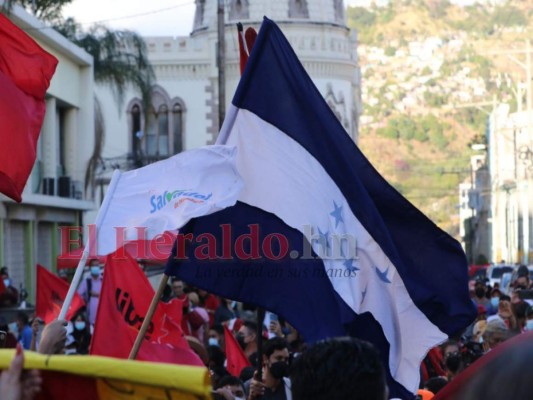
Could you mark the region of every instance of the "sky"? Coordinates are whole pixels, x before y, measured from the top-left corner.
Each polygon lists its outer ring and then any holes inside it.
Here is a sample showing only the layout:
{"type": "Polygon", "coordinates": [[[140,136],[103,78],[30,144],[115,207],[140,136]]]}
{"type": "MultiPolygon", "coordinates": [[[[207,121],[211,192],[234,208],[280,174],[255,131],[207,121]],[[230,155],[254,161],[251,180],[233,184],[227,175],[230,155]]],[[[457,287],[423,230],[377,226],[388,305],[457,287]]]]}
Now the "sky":
{"type": "MultiPolygon", "coordinates": [[[[152,2],[137,0],[73,0],[71,4],[64,7],[63,17],[73,17],[86,28],[97,22],[102,23],[114,29],[126,29],[133,30],[144,36],[179,36],[188,35],[192,29],[195,8],[193,0],[157,0],[152,2]]],[[[357,4],[362,0],[345,0],[345,5],[357,4]]]]}

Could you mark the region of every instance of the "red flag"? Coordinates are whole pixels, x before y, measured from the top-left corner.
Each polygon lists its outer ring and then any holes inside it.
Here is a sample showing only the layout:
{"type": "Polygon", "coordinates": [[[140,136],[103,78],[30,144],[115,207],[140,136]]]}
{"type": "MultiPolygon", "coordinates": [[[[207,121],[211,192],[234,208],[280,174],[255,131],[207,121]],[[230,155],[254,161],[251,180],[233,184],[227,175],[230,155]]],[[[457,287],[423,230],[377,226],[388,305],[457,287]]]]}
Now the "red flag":
{"type": "MultiPolygon", "coordinates": [[[[91,347],[91,354],[122,358],[128,358],[151,301],[154,296],[154,291],[145,275],[133,258],[121,248],[106,257],[105,271],[91,347]]],[[[137,360],[204,366],[202,362],[196,354],[190,349],[181,329],[180,324],[182,313],[181,303],[176,302],[166,303],[159,302],[154,315],[138,354],[137,360]]]]}
{"type": "Polygon", "coordinates": [[[58,60],[42,49],[37,43],[2,14],[0,14],[0,161],[0,192],[19,202],[21,201],[21,194],[35,162],[36,154],[36,147],[45,112],[45,94],[55,70],[58,60]]]}
{"type": "MultiPolygon", "coordinates": [[[[36,315],[40,318],[44,320],[47,324],[56,319],[60,312],[61,307],[66,296],[70,285],[62,279],[52,273],[42,266],[37,263],[37,284],[36,307],[36,315]]],[[[77,311],[86,304],[80,295],[76,293],[74,296],[66,315],[67,320],[73,318],[77,311]]]]}
{"type": "Polygon", "coordinates": [[[247,62],[253,46],[255,42],[257,36],[257,32],[252,28],[248,28],[244,34],[243,32],[243,28],[241,23],[237,24],[238,28],[238,37],[240,60],[240,68],[241,76],[244,71],[247,62]],[[246,42],[246,47],[244,46],[246,42]]]}
{"type": "Polygon", "coordinates": [[[251,365],[248,359],[235,338],[228,328],[224,326],[225,345],[227,364],[226,368],[229,373],[234,376],[238,377],[243,368],[251,365]]]}

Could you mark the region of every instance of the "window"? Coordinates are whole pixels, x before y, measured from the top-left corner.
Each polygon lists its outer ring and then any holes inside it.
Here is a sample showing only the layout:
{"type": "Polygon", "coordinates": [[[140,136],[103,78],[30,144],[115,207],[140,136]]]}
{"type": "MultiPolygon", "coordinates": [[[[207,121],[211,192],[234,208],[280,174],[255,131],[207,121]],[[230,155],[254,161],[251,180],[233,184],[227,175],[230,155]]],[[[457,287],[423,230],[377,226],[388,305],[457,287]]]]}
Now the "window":
{"type": "Polygon", "coordinates": [[[183,140],[182,136],[183,122],[183,110],[180,104],[176,103],[173,108],[172,112],[173,116],[173,150],[174,154],[180,153],[183,149],[183,140]]]}
{"type": "Polygon", "coordinates": [[[309,18],[309,14],[306,0],[289,0],[289,18],[309,18]]]}
{"type": "Polygon", "coordinates": [[[248,0],[231,0],[229,12],[229,19],[234,20],[249,19],[249,4],[248,0]]]}
{"type": "Polygon", "coordinates": [[[140,152],[140,139],[142,138],[141,123],[141,111],[139,105],[135,104],[131,110],[131,120],[132,124],[131,133],[132,152],[136,157],[140,152]]]}
{"type": "Polygon", "coordinates": [[[152,90],[151,111],[146,116],[143,111],[140,99],[133,99],[128,107],[129,117],[129,129],[133,159],[138,163],[142,164],[173,155],[183,151],[184,131],[184,117],[186,109],[182,100],[178,97],[171,99],[162,87],[157,86],[152,90]],[[144,156],[149,159],[144,160],[144,156]]]}

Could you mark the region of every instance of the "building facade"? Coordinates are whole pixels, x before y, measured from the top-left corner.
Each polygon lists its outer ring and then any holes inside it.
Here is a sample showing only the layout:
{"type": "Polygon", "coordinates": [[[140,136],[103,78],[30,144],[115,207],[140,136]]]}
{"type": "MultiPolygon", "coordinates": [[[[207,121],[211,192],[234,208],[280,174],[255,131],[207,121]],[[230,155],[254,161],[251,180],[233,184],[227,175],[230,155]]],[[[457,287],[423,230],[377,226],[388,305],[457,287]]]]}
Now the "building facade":
{"type": "Polygon", "coordinates": [[[93,64],[92,57],[18,6],[14,6],[9,18],[18,26],[24,30],[46,50],[57,58],[59,62],[46,96],[46,112],[38,144],[36,163],[22,195],[23,200],[20,205],[0,194],[0,265],[8,267],[13,284],[17,289],[23,288],[28,291],[30,301],[34,302],[35,290],[35,264],[39,263],[54,271],[56,267],[56,260],[61,251],[61,227],[82,225],[85,211],[95,208],[95,203],[86,199],[84,191],[85,173],[94,143],[94,109],[93,64]]]}
{"type": "MultiPolygon", "coordinates": [[[[132,91],[127,94],[127,103],[118,110],[114,99],[108,88],[102,87],[97,88],[97,94],[102,104],[107,133],[103,154],[104,164],[99,173],[99,181],[104,191],[113,168],[130,169],[193,148],[214,143],[219,130],[218,104],[217,29],[217,0],[196,0],[196,11],[192,33],[185,37],[145,37],[150,60],[155,69],[156,81],[153,90],[147,125],[140,96],[132,91]]],[[[345,10],[343,0],[232,0],[225,2],[224,18],[225,62],[225,102],[228,106],[240,78],[238,44],[236,22],[242,22],[245,28],[252,27],[258,30],[264,15],[274,20],[285,34],[314,82],[353,140],[357,142],[359,116],[361,112],[360,77],[357,53],[357,36],[347,28],[344,14],[345,10]]]]}
{"type": "Polygon", "coordinates": [[[491,114],[490,121],[489,144],[489,166],[491,181],[491,213],[490,218],[492,246],[492,260],[497,261],[504,260],[511,263],[533,264],[533,113],[524,112],[509,113],[509,105],[502,104],[491,114]]]}

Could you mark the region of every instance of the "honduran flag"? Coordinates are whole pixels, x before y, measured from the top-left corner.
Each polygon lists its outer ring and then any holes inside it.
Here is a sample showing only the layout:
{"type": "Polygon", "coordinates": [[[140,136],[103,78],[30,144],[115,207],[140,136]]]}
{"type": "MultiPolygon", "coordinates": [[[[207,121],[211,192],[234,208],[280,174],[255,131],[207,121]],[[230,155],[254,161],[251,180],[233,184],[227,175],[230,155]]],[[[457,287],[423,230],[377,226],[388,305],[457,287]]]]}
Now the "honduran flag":
{"type": "Polygon", "coordinates": [[[383,179],[355,145],[316,88],[276,23],[265,18],[220,133],[219,143],[237,146],[237,168],[244,181],[244,188],[236,205],[208,216],[193,219],[181,229],[174,256],[167,264],[166,272],[194,285],[228,298],[258,305],[284,317],[310,342],[329,337],[350,335],[372,342],[380,352],[387,372],[391,397],[412,398],[419,383],[420,363],[428,350],[469,325],[477,315],[468,294],[466,260],[460,244],[436,226],[383,179]]]}

